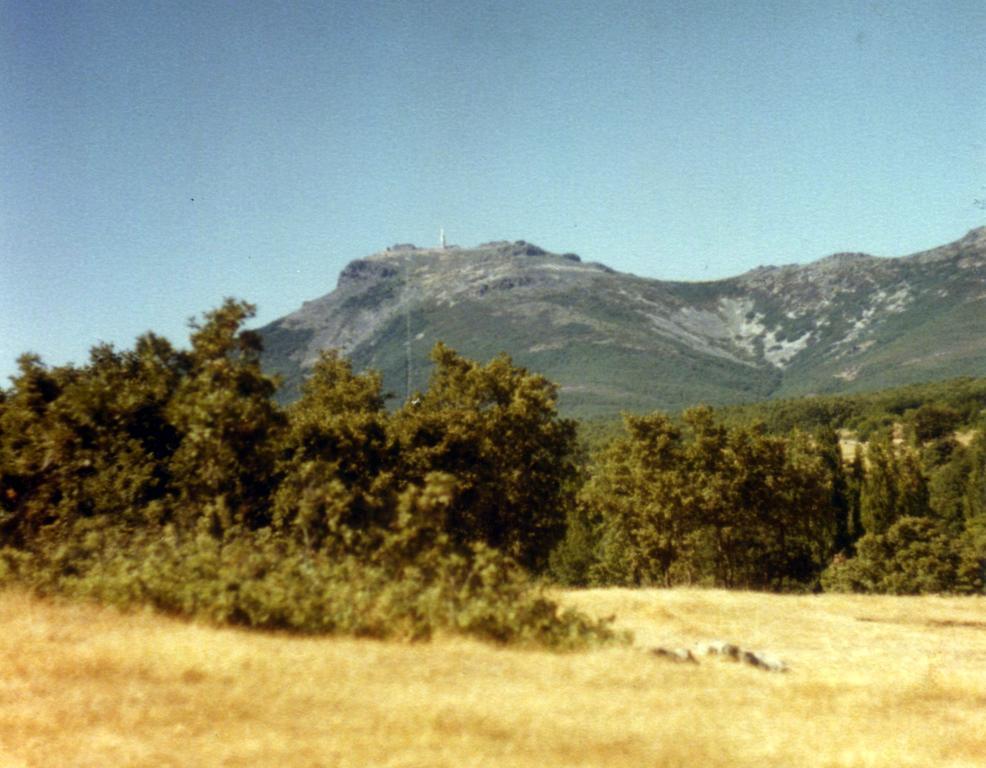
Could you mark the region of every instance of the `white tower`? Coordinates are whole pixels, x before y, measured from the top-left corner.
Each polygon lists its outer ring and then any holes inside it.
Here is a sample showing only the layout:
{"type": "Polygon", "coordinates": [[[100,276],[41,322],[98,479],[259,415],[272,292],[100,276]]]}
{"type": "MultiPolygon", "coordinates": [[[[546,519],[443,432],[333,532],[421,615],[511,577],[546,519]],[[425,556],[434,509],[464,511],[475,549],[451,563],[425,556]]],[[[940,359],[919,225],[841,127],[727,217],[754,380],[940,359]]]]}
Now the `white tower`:
{"type": "Polygon", "coordinates": [[[445,235],[444,228],[440,228],[440,241],[441,249],[444,250],[447,248],[446,239],[445,235]]]}

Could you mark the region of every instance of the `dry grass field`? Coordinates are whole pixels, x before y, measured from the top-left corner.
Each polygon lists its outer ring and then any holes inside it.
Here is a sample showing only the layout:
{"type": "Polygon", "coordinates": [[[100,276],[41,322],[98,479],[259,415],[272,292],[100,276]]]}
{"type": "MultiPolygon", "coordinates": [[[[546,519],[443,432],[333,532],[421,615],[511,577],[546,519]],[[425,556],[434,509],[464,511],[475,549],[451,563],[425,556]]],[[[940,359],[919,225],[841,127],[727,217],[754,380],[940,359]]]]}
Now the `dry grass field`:
{"type": "Polygon", "coordinates": [[[343,639],[299,638],[201,626],[147,614],[123,615],[98,607],[41,601],[14,591],[0,592],[0,766],[278,766],[538,766],[697,766],[986,766],[986,600],[979,598],[901,598],[850,596],[783,596],[692,590],[654,591],[598,590],[565,594],[565,601],[597,614],[617,614],[620,625],[635,630],[639,645],[690,645],[701,640],[722,639],[773,652],[791,665],[789,674],[769,673],[724,660],[703,658],[699,665],[675,664],[631,647],[568,655],[503,649],[452,639],[417,645],[343,639]]]}

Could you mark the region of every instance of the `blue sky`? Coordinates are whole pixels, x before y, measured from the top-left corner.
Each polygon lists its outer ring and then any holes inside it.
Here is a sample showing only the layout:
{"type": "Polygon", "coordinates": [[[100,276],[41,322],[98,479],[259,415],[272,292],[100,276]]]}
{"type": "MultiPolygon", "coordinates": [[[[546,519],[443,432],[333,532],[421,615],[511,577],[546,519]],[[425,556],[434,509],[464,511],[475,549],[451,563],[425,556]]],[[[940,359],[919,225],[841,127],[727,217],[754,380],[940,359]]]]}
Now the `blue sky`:
{"type": "Polygon", "coordinates": [[[85,362],[89,346],[102,340],[126,347],[149,328],[185,343],[185,321],[232,295],[259,304],[258,322],[270,321],[331,290],[344,263],[397,242],[433,244],[444,226],[451,242],[468,245],[495,239],[523,239],[649,277],[696,280],[726,277],[760,265],[809,261],[843,249],[899,256],[952,241],[986,220],[986,106],[986,3],[970,2],[537,2],[117,2],[0,0],[0,382],[13,372],[18,354],[34,350],[50,363],[85,362]]]}

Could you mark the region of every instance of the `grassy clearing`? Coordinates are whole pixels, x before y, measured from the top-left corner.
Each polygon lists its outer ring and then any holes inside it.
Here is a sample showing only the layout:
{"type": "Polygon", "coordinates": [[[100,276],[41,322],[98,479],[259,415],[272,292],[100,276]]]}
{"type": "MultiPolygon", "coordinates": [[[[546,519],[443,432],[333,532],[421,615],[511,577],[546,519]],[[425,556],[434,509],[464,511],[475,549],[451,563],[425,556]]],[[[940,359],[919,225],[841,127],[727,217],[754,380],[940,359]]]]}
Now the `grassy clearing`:
{"type": "Polygon", "coordinates": [[[418,645],[345,639],[304,638],[208,627],[147,614],[122,615],[107,608],[42,601],[12,590],[0,594],[0,766],[539,766],[981,766],[986,752],[986,599],[864,596],[783,596],[691,590],[654,591],[594,590],[563,594],[563,601],[595,615],[618,614],[618,625],[635,631],[640,645],[685,645],[716,638],[770,651],[791,664],[790,674],[770,674],[724,661],[703,659],[699,666],[672,664],[630,648],[571,654],[505,650],[458,638],[418,645]]]}

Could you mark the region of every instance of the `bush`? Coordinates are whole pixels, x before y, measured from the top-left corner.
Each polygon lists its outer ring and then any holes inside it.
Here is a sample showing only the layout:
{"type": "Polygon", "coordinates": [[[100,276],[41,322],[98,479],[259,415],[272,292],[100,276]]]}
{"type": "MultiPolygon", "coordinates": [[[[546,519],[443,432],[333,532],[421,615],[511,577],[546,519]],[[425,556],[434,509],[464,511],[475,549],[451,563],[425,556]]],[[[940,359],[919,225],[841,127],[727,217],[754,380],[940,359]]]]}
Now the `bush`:
{"type": "Polygon", "coordinates": [[[496,551],[478,544],[469,557],[456,553],[436,553],[428,563],[410,562],[393,568],[349,556],[336,560],[323,553],[309,552],[265,531],[230,531],[219,541],[205,533],[183,540],[170,529],[165,536],[142,536],[126,539],[110,535],[91,536],[72,551],[59,551],[48,557],[9,550],[0,551],[0,582],[26,584],[39,594],[58,594],[97,601],[124,609],[148,605],[162,612],[224,624],[322,634],[345,634],[364,637],[422,640],[442,633],[466,635],[498,643],[522,643],[570,650],[619,639],[607,624],[561,608],[541,593],[518,566],[496,551]]]}
{"type": "Polygon", "coordinates": [[[920,594],[961,591],[967,591],[960,579],[961,553],[941,523],[933,519],[920,517],[902,517],[883,534],[866,534],[857,543],[857,555],[852,558],[837,558],[822,575],[821,584],[826,591],[901,594],[920,594]]]}
{"type": "Polygon", "coordinates": [[[565,586],[578,587],[588,586],[590,574],[596,566],[598,556],[595,529],[585,505],[577,504],[572,507],[568,517],[565,537],[551,553],[549,560],[549,575],[554,581],[565,586]]]}
{"type": "Polygon", "coordinates": [[[393,418],[390,431],[397,446],[399,474],[403,482],[420,483],[429,472],[441,471],[455,476],[460,491],[448,510],[445,527],[453,544],[460,547],[476,540],[507,553],[531,572],[544,571],[551,551],[565,535],[566,514],[572,503],[576,444],[574,423],[557,417],[557,388],[547,380],[513,364],[507,355],[500,355],[484,366],[468,360],[439,343],[431,353],[435,366],[427,392],[411,399],[393,418]]]}
{"type": "Polygon", "coordinates": [[[162,612],[226,624],[309,633],[345,634],[365,637],[422,640],[442,633],[466,635],[493,642],[538,645],[561,649],[574,649],[621,639],[606,624],[561,608],[541,592],[523,569],[502,553],[477,542],[464,552],[451,548],[440,526],[441,510],[450,500],[451,478],[431,475],[425,488],[411,487],[398,498],[395,524],[380,536],[381,547],[374,555],[333,553],[327,548],[314,551],[269,527],[256,531],[233,525],[216,538],[208,513],[201,516],[199,530],[185,534],[170,525],[159,531],[144,530],[134,533],[81,521],[58,545],[34,553],[8,548],[0,551],[0,582],[26,585],[38,594],[57,594],[96,601],[126,609],[148,605],[162,612]]]}

